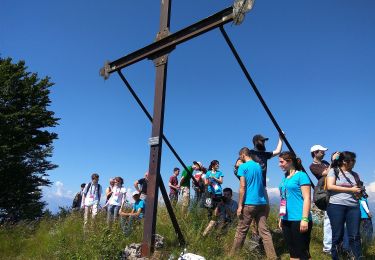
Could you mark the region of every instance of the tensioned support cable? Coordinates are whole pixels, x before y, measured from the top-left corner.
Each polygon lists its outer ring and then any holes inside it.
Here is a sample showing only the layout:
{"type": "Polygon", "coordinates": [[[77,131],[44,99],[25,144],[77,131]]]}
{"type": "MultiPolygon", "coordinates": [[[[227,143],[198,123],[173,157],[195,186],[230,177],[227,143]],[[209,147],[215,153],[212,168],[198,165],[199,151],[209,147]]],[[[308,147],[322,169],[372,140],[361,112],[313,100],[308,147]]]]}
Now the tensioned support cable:
{"type": "MultiPolygon", "coordinates": [[[[152,122],[153,120],[152,116],[150,114],[131,86],[120,70],[117,71],[117,72],[124,83],[143,111],[150,121],[152,122]]],[[[194,177],[193,177],[191,172],[190,172],[185,164],[175,150],[168,140],[163,134],[162,138],[171,151],[182,166],[192,179],[192,180],[197,187],[200,187],[199,184],[194,177]]]]}
{"type": "MultiPolygon", "coordinates": [[[[290,152],[296,154],[284,134],[267,105],[255,84],[246,68],[236,50],[229,37],[223,27],[224,26],[220,26],[220,30],[227,43],[236,59],[244,74],[254,91],[271,120],[278,132],[280,136],[284,141],[290,152]]],[[[308,175],[312,187],[314,190],[315,186],[310,177],[308,175]]],[[[305,173],[306,171],[302,165],[302,169],[305,173]]]]}
{"type": "MultiPolygon", "coordinates": [[[[158,179],[160,180],[159,187],[160,189],[169,214],[173,225],[179,240],[180,245],[182,246],[186,245],[186,242],[179,226],[175,215],[173,211],[172,206],[167,194],[166,189],[162,180],[160,173],[159,174],[158,179]]],[[[120,70],[117,70],[118,74],[125,84],[130,92],[146,115],[152,123],[153,119],[148,111],[133,89],[120,70]]],[[[186,166],[178,155],[165,136],[163,134],[163,139],[172,152],[180,162],[189,174],[192,174],[188,171],[186,166]]],[[[193,177],[192,180],[196,181],[193,177]]]]}

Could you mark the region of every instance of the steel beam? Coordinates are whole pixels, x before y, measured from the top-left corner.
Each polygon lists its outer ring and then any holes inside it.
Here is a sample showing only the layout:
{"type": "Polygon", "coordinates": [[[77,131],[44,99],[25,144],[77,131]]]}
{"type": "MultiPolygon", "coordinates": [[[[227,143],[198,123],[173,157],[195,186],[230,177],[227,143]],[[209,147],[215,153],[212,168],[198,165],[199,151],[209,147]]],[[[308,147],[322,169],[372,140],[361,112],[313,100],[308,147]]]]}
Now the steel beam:
{"type": "MultiPolygon", "coordinates": [[[[168,212],[172,223],[179,240],[180,245],[185,245],[186,243],[178,223],[177,219],[175,215],[166,190],[162,179],[161,175],[159,175],[160,181],[160,190],[162,195],[168,212]]],[[[135,99],[150,121],[153,122],[153,120],[150,114],[129,83],[124,76],[121,71],[117,71],[120,77],[123,81],[132,95],[135,99]]],[[[166,138],[163,133],[163,139],[172,152],[179,161],[183,167],[188,173],[191,177],[192,173],[187,169],[187,167],[169,142],[167,138],[166,138]]],[[[196,185],[198,186],[198,182],[192,177],[196,185]]]]}
{"type": "MultiPolygon", "coordinates": [[[[166,88],[166,84],[168,59],[168,55],[164,52],[162,56],[155,57],[154,61],[156,68],[155,93],[154,100],[154,111],[151,138],[156,139],[155,143],[151,144],[149,167],[149,179],[148,183],[146,205],[142,245],[141,250],[141,255],[147,257],[151,255],[154,251],[156,221],[158,201],[158,188],[160,184],[160,172],[162,149],[162,142],[164,119],[165,96],[166,88]]],[[[167,34],[168,34],[170,22],[170,14],[171,0],[162,0],[161,5],[160,28],[158,37],[163,38],[167,34]]]]}
{"type": "MultiPolygon", "coordinates": [[[[100,71],[100,75],[107,79],[110,74],[121,69],[147,58],[154,59],[156,55],[163,53],[167,53],[174,49],[177,45],[211,30],[219,27],[233,20],[233,7],[229,7],[221,11],[198,22],[191,25],[181,30],[162,38],[157,39],[157,41],[112,62],[107,62],[104,67],[100,71]]],[[[159,31],[159,35],[165,33],[164,29],[159,31]]]]}

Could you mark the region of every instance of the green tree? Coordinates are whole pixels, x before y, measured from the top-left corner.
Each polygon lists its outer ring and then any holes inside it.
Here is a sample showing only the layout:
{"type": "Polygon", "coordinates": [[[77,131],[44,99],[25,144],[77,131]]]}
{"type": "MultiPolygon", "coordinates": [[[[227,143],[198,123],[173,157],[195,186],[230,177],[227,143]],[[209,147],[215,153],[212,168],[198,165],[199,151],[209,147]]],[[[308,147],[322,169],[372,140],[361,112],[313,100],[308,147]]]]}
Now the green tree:
{"type": "Polygon", "coordinates": [[[45,203],[41,200],[42,196],[41,187],[50,185],[47,171],[58,167],[46,159],[52,155],[53,148],[52,144],[54,139],[57,139],[57,134],[47,130],[57,125],[59,119],[54,117],[54,112],[47,110],[50,104],[49,89],[53,84],[48,77],[39,80],[37,73],[28,73],[24,61],[20,61],[16,64],[9,58],[4,59],[0,57],[0,221],[18,221],[24,219],[34,219],[42,215],[45,203]]]}

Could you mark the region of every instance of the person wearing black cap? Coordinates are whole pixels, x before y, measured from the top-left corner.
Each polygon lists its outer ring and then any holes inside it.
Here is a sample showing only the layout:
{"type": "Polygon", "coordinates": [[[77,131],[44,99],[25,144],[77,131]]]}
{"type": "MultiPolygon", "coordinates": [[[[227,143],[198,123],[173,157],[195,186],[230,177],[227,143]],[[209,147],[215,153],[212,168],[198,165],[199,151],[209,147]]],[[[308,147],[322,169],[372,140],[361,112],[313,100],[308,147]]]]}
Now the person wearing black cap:
{"type": "MultiPolygon", "coordinates": [[[[260,164],[262,171],[262,175],[263,185],[265,190],[265,194],[267,202],[266,207],[266,218],[268,218],[269,213],[270,209],[268,196],[266,188],[267,176],[266,178],[267,172],[267,161],[272,158],[279,155],[281,153],[282,147],[283,142],[281,136],[279,135],[278,143],[274,151],[270,152],[266,152],[265,142],[270,139],[258,134],[253,136],[253,142],[254,148],[250,150],[250,155],[254,161],[260,164]]],[[[252,240],[259,243],[260,238],[257,231],[258,229],[254,226],[252,226],[252,240]]]]}
{"type": "Polygon", "coordinates": [[[267,162],[267,160],[268,160],[280,154],[282,149],[282,144],[283,144],[281,136],[279,136],[279,138],[277,146],[275,150],[271,152],[267,152],[266,149],[265,145],[265,141],[269,140],[270,139],[262,136],[263,135],[258,134],[253,136],[253,143],[254,147],[250,152],[252,157],[254,161],[259,163],[262,169],[263,183],[264,187],[266,187],[267,162]]]}

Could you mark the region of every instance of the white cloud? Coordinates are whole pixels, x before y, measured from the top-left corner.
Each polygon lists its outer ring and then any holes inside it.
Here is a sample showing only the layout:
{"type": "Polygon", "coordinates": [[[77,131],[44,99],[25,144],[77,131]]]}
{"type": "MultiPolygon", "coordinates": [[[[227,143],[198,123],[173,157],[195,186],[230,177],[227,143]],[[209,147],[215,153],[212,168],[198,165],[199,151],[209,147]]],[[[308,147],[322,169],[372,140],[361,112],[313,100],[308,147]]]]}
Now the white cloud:
{"type": "Polygon", "coordinates": [[[368,184],[367,188],[369,192],[375,192],[375,182],[371,182],[373,183],[368,184]]]}
{"type": "Polygon", "coordinates": [[[275,197],[279,198],[280,197],[280,193],[279,188],[273,187],[275,188],[271,188],[267,187],[267,191],[269,198],[273,198],[275,197]]]}
{"type": "Polygon", "coordinates": [[[279,188],[275,187],[267,187],[267,191],[270,204],[278,204],[280,199],[280,193],[279,188]]]}
{"type": "Polygon", "coordinates": [[[372,202],[375,202],[375,181],[367,184],[366,185],[366,191],[368,194],[369,195],[368,200],[372,202]]]}
{"type": "Polygon", "coordinates": [[[71,206],[72,201],[75,195],[75,193],[70,190],[66,189],[62,181],[57,181],[50,187],[45,187],[42,189],[43,193],[43,197],[44,199],[47,203],[47,208],[51,210],[53,213],[57,212],[59,207],[66,207],[71,206]]]}
{"type": "Polygon", "coordinates": [[[75,194],[70,190],[67,190],[64,186],[64,185],[61,181],[57,181],[50,187],[43,188],[44,196],[48,198],[67,198],[71,199],[73,198],[75,194]]]}

